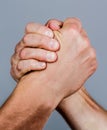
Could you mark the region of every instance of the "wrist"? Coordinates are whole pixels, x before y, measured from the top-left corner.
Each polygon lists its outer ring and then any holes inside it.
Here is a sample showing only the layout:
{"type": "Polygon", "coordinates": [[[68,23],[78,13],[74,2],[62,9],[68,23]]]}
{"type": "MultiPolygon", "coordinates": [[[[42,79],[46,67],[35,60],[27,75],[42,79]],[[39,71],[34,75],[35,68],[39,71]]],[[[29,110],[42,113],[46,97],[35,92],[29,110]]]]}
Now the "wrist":
{"type": "Polygon", "coordinates": [[[107,115],[106,111],[102,108],[94,101],[92,99],[83,87],[82,89],[81,89],[77,92],[69,97],[63,100],[60,104],[58,108],[58,110],[64,117],[67,121],[70,126],[71,127],[77,130],[96,130],[94,129],[101,130],[103,128],[105,130],[107,129],[105,129],[107,126],[106,124],[107,120],[107,115]],[[100,119],[100,123],[99,121],[100,119]]]}
{"type": "MultiPolygon", "coordinates": [[[[49,79],[45,73],[41,72],[43,73],[39,72],[40,73],[36,72],[34,72],[30,73],[31,74],[25,76],[21,79],[20,84],[19,86],[25,88],[26,90],[27,86],[29,90],[33,90],[34,96],[37,91],[38,93],[38,97],[40,97],[39,101],[41,98],[41,104],[46,105],[45,107],[49,107],[52,110],[54,110],[62,99],[63,98],[59,95],[58,94],[57,90],[54,88],[58,88],[57,86],[59,85],[55,82],[53,82],[50,80],[49,79]]],[[[35,101],[36,99],[38,100],[35,96],[35,101]]]]}
{"type": "Polygon", "coordinates": [[[107,115],[106,111],[102,108],[94,101],[93,100],[89,95],[83,87],[82,89],[81,89],[77,92],[71,96],[67,98],[61,102],[58,108],[58,110],[64,117],[70,126],[72,128],[76,130],[96,130],[94,129],[98,130],[102,130],[100,129],[106,130],[107,126],[107,115]]]}
{"type": "Polygon", "coordinates": [[[59,98],[57,98],[57,97],[54,92],[53,92],[51,87],[49,87],[50,84],[45,79],[43,75],[37,77],[34,72],[31,74],[22,78],[20,82],[18,84],[13,93],[8,100],[2,107],[0,111],[0,129],[8,130],[9,129],[14,130],[18,130],[16,129],[20,128],[20,130],[26,128],[26,129],[30,129],[31,126],[32,128],[32,130],[35,128],[39,130],[42,129],[47,120],[54,109],[55,109],[59,102],[59,98]],[[36,80],[36,81],[34,80],[35,78],[36,80]],[[34,123],[37,122],[39,123],[34,123]],[[10,125],[13,124],[15,125],[10,125]],[[8,129],[7,128],[8,126],[8,129]]]}
{"type": "Polygon", "coordinates": [[[74,108],[76,108],[81,111],[81,109],[84,109],[86,107],[91,109],[89,110],[98,110],[99,111],[103,109],[94,101],[93,100],[87,92],[83,86],[82,88],[75,93],[68,97],[63,100],[62,101],[59,105],[58,108],[60,109],[64,109],[65,110],[69,108],[70,107],[75,110],[77,110],[74,108]],[[75,107],[78,106],[80,107],[75,107]]]}

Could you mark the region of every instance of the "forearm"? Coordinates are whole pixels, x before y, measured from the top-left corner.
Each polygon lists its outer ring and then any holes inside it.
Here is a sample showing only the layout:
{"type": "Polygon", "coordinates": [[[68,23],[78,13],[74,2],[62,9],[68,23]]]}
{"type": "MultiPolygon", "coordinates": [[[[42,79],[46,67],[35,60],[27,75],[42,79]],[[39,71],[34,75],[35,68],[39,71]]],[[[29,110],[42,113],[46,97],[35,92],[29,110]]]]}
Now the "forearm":
{"type": "Polygon", "coordinates": [[[82,89],[78,91],[78,92],[64,100],[65,101],[62,101],[58,109],[59,109],[60,112],[64,117],[72,129],[73,128],[75,130],[106,130],[107,128],[107,115],[106,111],[93,101],[91,97],[89,96],[84,88],[82,88],[82,89]]]}
{"type": "MultiPolygon", "coordinates": [[[[0,111],[0,130],[34,130],[34,129],[38,130],[42,130],[52,111],[54,110],[57,104],[57,102],[51,92],[47,86],[47,84],[46,83],[44,88],[44,83],[42,84],[38,83],[41,81],[37,82],[35,81],[34,83],[29,80],[24,79],[24,83],[23,81],[18,84],[15,90],[11,96],[8,100],[2,107],[0,111]],[[32,88],[35,87],[34,89],[32,88]]],[[[40,80],[39,78],[38,80],[40,80]]]]}

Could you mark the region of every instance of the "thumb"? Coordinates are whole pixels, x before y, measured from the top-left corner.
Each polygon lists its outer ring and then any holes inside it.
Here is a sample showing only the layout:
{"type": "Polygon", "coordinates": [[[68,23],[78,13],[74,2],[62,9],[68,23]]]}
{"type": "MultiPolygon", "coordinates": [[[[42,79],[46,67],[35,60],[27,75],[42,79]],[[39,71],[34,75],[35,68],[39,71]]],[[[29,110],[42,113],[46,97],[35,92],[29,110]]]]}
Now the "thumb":
{"type": "Polygon", "coordinates": [[[62,27],[63,23],[64,22],[54,19],[49,20],[45,25],[46,25],[46,26],[54,31],[60,29],[62,27]]]}

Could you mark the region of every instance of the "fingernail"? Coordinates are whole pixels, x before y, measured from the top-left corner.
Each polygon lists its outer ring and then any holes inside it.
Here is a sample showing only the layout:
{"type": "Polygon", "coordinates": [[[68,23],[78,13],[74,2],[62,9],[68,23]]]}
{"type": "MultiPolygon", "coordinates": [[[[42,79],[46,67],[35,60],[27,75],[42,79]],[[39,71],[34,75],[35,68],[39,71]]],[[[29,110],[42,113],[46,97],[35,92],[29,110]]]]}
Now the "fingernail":
{"type": "Polygon", "coordinates": [[[53,39],[50,41],[50,47],[53,49],[58,49],[59,45],[57,41],[53,39]]]}
{"type": "Polygon", "coordinates": [[[45,35],[49,37],[53,37],[53,32],[49,31],[47,31],[46,30],[45,35]]]}
{"type": "Polygon", "coordinates": [[[42,68],[44,68],[46,65],[47,64],[43,62],[39,62],[39,66],[42,68]]]}
{"type": "Polygon", "coordinates": [[[52,61],[56,59],[56,57],[55,53],[54,53],[50,52],[52,53],[47,53],[46,58],[48,59],[46,60],[52,61]]]}

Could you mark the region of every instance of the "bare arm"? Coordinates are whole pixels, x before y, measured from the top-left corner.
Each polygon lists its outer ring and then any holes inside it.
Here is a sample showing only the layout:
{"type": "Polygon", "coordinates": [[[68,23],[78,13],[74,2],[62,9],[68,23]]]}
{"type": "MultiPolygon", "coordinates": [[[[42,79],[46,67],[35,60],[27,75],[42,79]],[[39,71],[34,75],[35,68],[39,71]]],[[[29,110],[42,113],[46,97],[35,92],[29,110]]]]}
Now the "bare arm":
{"type": "MultiPolygon", "coordinates": [[[[83,86],[81,89],[72,95],[67,98],[66,98],[62,101],[58,107],[58,111],[60,112],[67,122],[71,128],[75,129],[76,130],[106,130],[107,128],[107,112],[99,105],[95,102],[87,92],[83,86]]],[[[56,23],[53,21],[49,21],[51,22],[47,24],[49,25],[49,24],[51,25],[50,28],[54,29],[52,25],[56,23]]],[[[85,31],[83,33],[85,37],[88,37],[85,31]]],[[[58,30],[58,27],[57,28],[58,30]]]]}
{"type": "Polygon", "coordinates": [[[41,83],[37,82],[33,82],[33,80],[31,80],[35,78],[35,75],[33,74],[25,78],[20,81],[16,87],[16,88],[10,97],[0,110],[0,130],[32,130],[36,129],[38,130],[42,130],[51,113],[56,107],[58,103],[57,102],[56,97],[53,92],[53,91],[50,90],[47,84],[48,83],[44,81],[43,82],[42,77],[36,78],[38,82],[39,81],[42,80],[42,82],[41,83]],[[45,83],[45,88],[44,86],[45,83]]]}
{"type": "MultiPolygon", "coordinates": [[[[49,89],[47,82],[40,76],[36,73],[36,75],[33,73],[22,78],[9,98],[1,108],[0,111],[0,129],[3,130],[32,130],[36,129],[38,130],[42,130],[51,113],[55,108],[57,104],[56,101],[57,103],[56,97],[51,89],[49,89]]],[[[34,70],[42,70],[46,68],[46,63],[43,61],[49,62],[53,62],[53,60],[56,60],[57,56],[55,52],[53,51],[57,51],[59,44],[52,38],[53,34],[51,30],[46,27],[39,24],[38,24],[31,23],[27,25],[26,30],[26,34],[21,41],[17,46],[15,50],[15,55],[12,56],[12,62],[10,62],[15,64],[13,64],[11,73],[16,81],[19,81],[21,75],[24,75],[26,72],[34,70]],[[39,47],[36,51],[32,48],[29,47],[30,45],[34,47],[39,47]],[[37,57],[32,57],[30,60],[29,56],[34,56],[35,52],[36,52],[37,57]],[[43,53],[43,55],[39,55],[39,51],[43,53]],[[35,35],[33,34],[36,29],[37,33],[35,35]],[[41,40],[41,35],[38,34],[42,34],[42,38],[41,40]],[[32,25],[36,27],[34,29],[32,25]],[[48,42],[48,45],[44,44],[48,42]],[[30,53],[32,51],[33,55],[30,53]],[[32,65],[32,68],[29,67],[32,65]],[[23,68],[23,71],[20,70],[23,68]],[[31,49],[29,52],[29,48],[31,49]],[[43,48],[45,49],[47,50],[43,50],[43,48]],[[22,51],[21,55],[20,51],[22,51]],[[25,59],[28,58],[28,60],[25,59]],[[36,35],[36,40],[35,38],[36,35]],[[26,56],[28,57],[23,57],[26,56]]]]}
{"type": "MultiPolygon", "coordinates": [[[[106,130],[107,128],[107,113],[101,106],[97,104],[87,92],[83,86],[80,90],[67,98],[64,99],[60,104],[57,109],[65,119],[71,128],[75,129],[76,130],[106,130]]],[[[48,23],[48,28],[49,26],[52,30],[56,30],[60,27],[57,26],[60,24],[60,21],[55,22],[57,21],[50,20],[48,23]]],[[[84,35],[87,37],[88,37],[85,32],[84,31],[84,35]]]]}
{"type": "MultiPolygon", "coordinates": [[[[47,69],[44,71],[46,76],[46,79],[51,82],[47,84],[51,87],[52,87],[51,85],[52,83],[54,87],[53,92],[54,92],[57,90],[56,96],[59,97],[60,101],[65,97],[73,93],[78,90],[88,77],[95,71],[96,67],[96,60],[94,52],[89,43],[86,38],[85,40],[83,30],[81,30],[81,25],[77,20],[73,19],[69,19],[65,21],[64,28],[61,28],[58,33],[58,31],[55,31],[55,35],[57,40],[59,41],[61,45],[61,49],[58,54],[58,62],[51,64],[53,65],[48,65],[47,69]],[[80,75],[84,73],[84,76],[80,75]],[[77,82],[78,78],[80,80],[77,82]],[[74,48],[76,48],[76,52],[75,50],[74,48]],[[59,82],[60,84],[57,83],[59,82]],[[54,85],[55,82],[55,87],[54,85]],[[82,49],[81,47],[82,45],[82,49]],[[51,77],[52,75],[52,79],[51,77]],[[75,28],[76,27],[78,28],[75,28]],[[95,64],[92,64],[93,63],[95,64]],[[65,69],[66,68],[68,69],[65,69]],[[70,77],[72,78],[69,78],[70,77]]],[[[30,58],[33,56],[29,57],[30,58]]],[[[32,66],[31,69],[32,71],[32,66]]]]}
{"type": "Polygon", "coordinates": [[[58,110],[63,116],[66,120],[68,122],[69,126],[75,130],[103,130],[101,129],[106,130],[107,128],[107,112],[93,100],[84,88],[81,89],[77,92],[71,96],[67,98],[62,101],[58,108],[58,110]]]}

